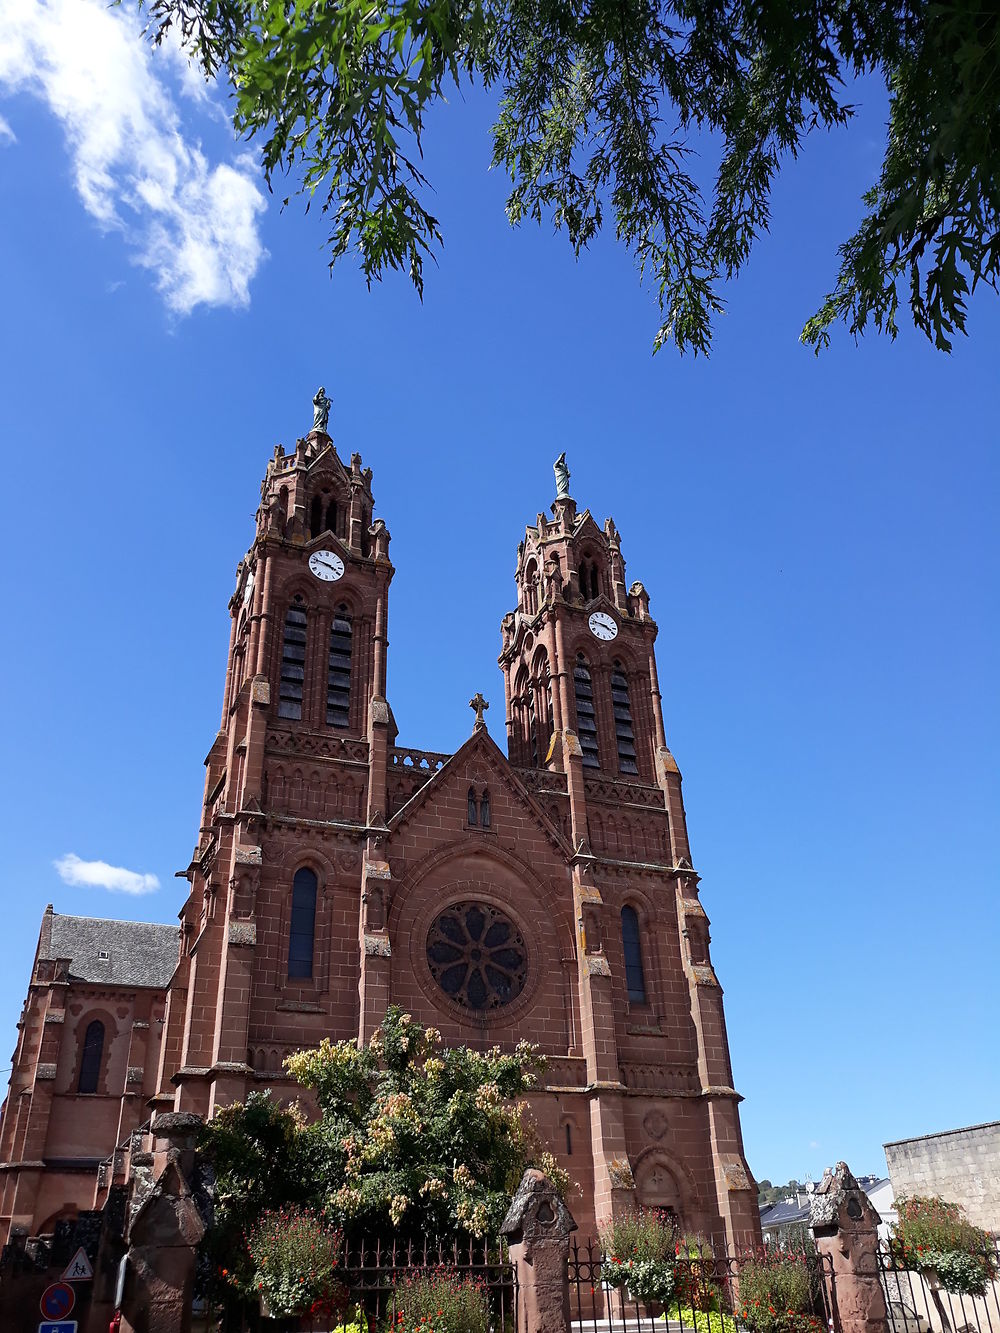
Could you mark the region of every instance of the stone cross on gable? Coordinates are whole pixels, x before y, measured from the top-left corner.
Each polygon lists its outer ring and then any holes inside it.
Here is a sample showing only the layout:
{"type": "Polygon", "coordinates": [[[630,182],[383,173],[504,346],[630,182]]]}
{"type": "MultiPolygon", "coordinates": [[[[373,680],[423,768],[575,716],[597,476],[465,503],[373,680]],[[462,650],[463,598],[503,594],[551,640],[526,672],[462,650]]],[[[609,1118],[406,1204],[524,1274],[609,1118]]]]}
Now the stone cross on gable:
{"type": "Polygon", "coordinates": [[[475,731],[485,728],[486,724],[483,715],[485,710],[489,709],[489,704],[482,695],[481,692],[477,692],[475,696],[469,701],[469,707],[476,711],[476,720],[474,726],[475,731]]]}

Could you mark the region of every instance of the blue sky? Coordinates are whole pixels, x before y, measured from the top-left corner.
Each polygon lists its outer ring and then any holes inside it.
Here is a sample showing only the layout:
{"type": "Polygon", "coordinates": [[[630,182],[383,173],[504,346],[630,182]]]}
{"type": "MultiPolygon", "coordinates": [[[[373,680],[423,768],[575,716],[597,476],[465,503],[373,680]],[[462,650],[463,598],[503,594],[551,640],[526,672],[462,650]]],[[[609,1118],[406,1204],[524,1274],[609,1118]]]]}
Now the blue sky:
{"type": "Polygon", "coordinates": [[[997,359],[1000,307],[988,293],[972,302],[971,337],[945,358],[912,333],[855,347],[842,332],[819,360],[796,341],[827,286],[878,157],[882,103],[871,92],[853,130],[817,138],[778,183],[771,232],[728,297],[711,361],[649,354],[658,312],[610,235],[579,262],[548,228],[508,229],[503,179],[488,170],[490,103],[473,93],[435,115],[426,161],[446,242],[421,304],[401,277],[368,291],[350,264],[328,276],[321,219],[268,197],[249,153],[170,53],[144,56],[123,14],[87,0],[0,0],[7,54],[0,54],[0,272],[4,297],[0,425],[8,456],[3,862],[7,936],[0,982],[0,1054],[11,1050],[42,909],[173,920],[197,829],[204,757],[218,723],[234,569],[248,542],[266,457],[309,427],[315,386],[327,385],[337,446],[374,467],[377,508],[392,532],[390,695],[404,742],[449,751],[470,732],[469,695],[483,689],[494,736],[502,735],[499,621],[514,600],[513,563],[522,527],[553,498],[552,459],[566,449],[577,503],[618,522],[629,572],[651,591],[668,738],[683,772],[691,838],[722,982],[749,1161],[760,1178],[804,1177],[843,1157],[857,1171],[882,1170],[882,1141],[997,1118],[1000,1080],[994,1049],[998,866],[997,359]],[[62,881],[54,863],[68,854],[158,879],[159,888],[119,877],[117,891],[62,881]]]}

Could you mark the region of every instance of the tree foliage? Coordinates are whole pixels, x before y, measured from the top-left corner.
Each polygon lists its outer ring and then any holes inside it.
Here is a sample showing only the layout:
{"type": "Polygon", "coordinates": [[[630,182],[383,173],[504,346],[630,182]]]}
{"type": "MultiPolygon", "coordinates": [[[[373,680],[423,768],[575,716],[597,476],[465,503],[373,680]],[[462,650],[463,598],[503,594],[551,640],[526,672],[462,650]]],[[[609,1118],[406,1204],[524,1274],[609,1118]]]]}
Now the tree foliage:
{"type": "Polygon", "coordinates": [[[349,1234],[446,1238],[458,1234],[495,1236],[526,1166],[540,1166],[565,1190],[569,1180],[540,1145],[523,1099],[543,1063],[525,1041],[510,1053],[442,1047],[440,1034],[392,1008],[367,1047],[324,1040],[319,1047],[290,1056],[285,1065],[299,1084],[313,1094],[320,1114],[309,1123],[299,1109],[279,1109],[266,1094],[251,1094],[245,1103],[226,1108],[206,1128],[206,1147],[217,1174],[217,1255],[239,1251],[241,1238],[263,1213],[292,1204],[309,1204],[349,1234]]]}
{"type": "Polygon", "coordinates": [[[1000,266],[1000,7],[991,0],[576,0],[144,0],[157,39],[173,28],[207,73],[231,84],[237,132],[259,139],[268,183],[287,173],[311,199],[318,196],[329,224],[331,264],[354,249],[369,283],[389,269],[404,269],[422,293],[424,259],[441,241],[440,223],[428,208],[421,153],[427,112],[470,79],[498,91],[500,110],[493,132],[493,162],[511,178],[507,212],[512,223],[550,218],[579,255],[608,219],[657,293],[662,319],[653,346],[673,338],[681,350],[707,353],[724,282],[739,273],[770,218],[770,190],[784,159],[797,155],[811,129],[845,125],[855,111],[847,94],[853,78],[872,73],[883,80],[892,100],[881,174],[864,199],[866,212],[856,233],[841,247],[837,282],[801,335],[818,350],[828,342],[831,325],[842,320],[856,337],[870,323],[895,338],[901,299],[918,327],[943,350],[965,326],[968,295],[981,281],[995,287],[1000,266]],[[713,183],[705,187],[693,171],[693,146],[707,142],[722,149],[713,183]]]}

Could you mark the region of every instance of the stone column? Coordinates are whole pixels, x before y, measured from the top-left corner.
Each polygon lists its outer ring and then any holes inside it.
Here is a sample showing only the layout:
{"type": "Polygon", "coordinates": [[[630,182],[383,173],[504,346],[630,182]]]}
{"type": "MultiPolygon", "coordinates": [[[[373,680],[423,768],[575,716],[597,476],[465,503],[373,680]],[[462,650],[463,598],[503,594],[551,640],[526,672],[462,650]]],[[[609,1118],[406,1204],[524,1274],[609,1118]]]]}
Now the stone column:
{"type": "Polygon", "coordinates": [[[810,1226],[819,1252],[826,1264],[832,1265],[832,1283],[826,1266],[824,1271],[838,1333],[888,1333],[887,1311],[880,1273],[877,1229],[880,1217],[844,1162],[839,1162],[834,1172],[827,1171],[813,1194],[810,1205],[810,1226]]]}
{"type": "Polygon", "coordinates": [[[519,1281],[517,1333],[570,1333],[570,1310],[567,1266],[570,1234],[576,1229],[575,1221],[550,1180],[540,1170],[528,1169],[524,1174],[501,1228],[501,1234],[506,1238],[519,1281]]]}
{"type": "Polygon", "coordinates": [[[133,1156],[129,1219],[127,1227],[128,1267],[122,1311],[121,1333],[190,1333],[197,1247],[206,1228],[192,1191],[197,1135],[202,1122],[199,1116],[185,1113],[170,1113],[157,1117],[152,1129],[152,1153],[133,1156]]]}

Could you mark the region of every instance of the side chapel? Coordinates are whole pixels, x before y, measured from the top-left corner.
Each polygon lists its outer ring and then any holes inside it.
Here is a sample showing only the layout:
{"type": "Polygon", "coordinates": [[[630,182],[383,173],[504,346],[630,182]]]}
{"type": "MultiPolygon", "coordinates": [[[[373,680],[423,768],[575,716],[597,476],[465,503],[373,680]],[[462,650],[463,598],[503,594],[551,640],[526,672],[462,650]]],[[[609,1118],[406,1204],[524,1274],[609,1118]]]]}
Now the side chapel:
{"type": "Polygon", "coordinates": [[[708,924],[688,846],[680,773],[666,742],[654,648],[657,630],[643,583],[627,584],[619,533],[610,517],[602,527],[571,498],[564,456],[556,464],[557,499],[526,531],[516,553],[517,603],[500,624],[507,752],[490,737],[480,694],[469,739],[452,755],[400,746],[386,688],[390,534],[373,510],[372,472],[357,453],[342,461],[329,435],[324,402],[313,430],[288,454],[279,445],[267,465],[252,545],[237,569],[220,728],[209,749],[202,818],[178,931],[167,926],[148,976],[124,975],[125,991],[102,1000],[70,956],[79,918],[62,918],[60,960],[44,922],[0,1135],[0,1241],[12,1230],[36,1234],[62,1199],[60,1217],[101,1200],[100,1160],[152,1110],[191,1110],[204,1116],[260,1087],[290,1099],[296,1090],[281,1071],[285,1055],[326,1038],[368,1040],[391,1002],[439,1028],[449,1044],[510,1045],[527,1036],[549,1057],[545,1081],[531,1100],[542,1137],[581,1188],[572,1205],[585,1237],[611,1211],[637,1202],[669,1209],[686,1229],[742,1245],[760,1240],[755,1184],[745,1161],[719,982],[710,961],[708,924]],[[130,1110],[101,1119],[108,1142],[72,1146],[75,1168],[53,1192],[47,1165],[67,1159],[61,1138],[95,1096],[130,1110]],[[163,976],[163,947],[174,959],[163,976]]]}

